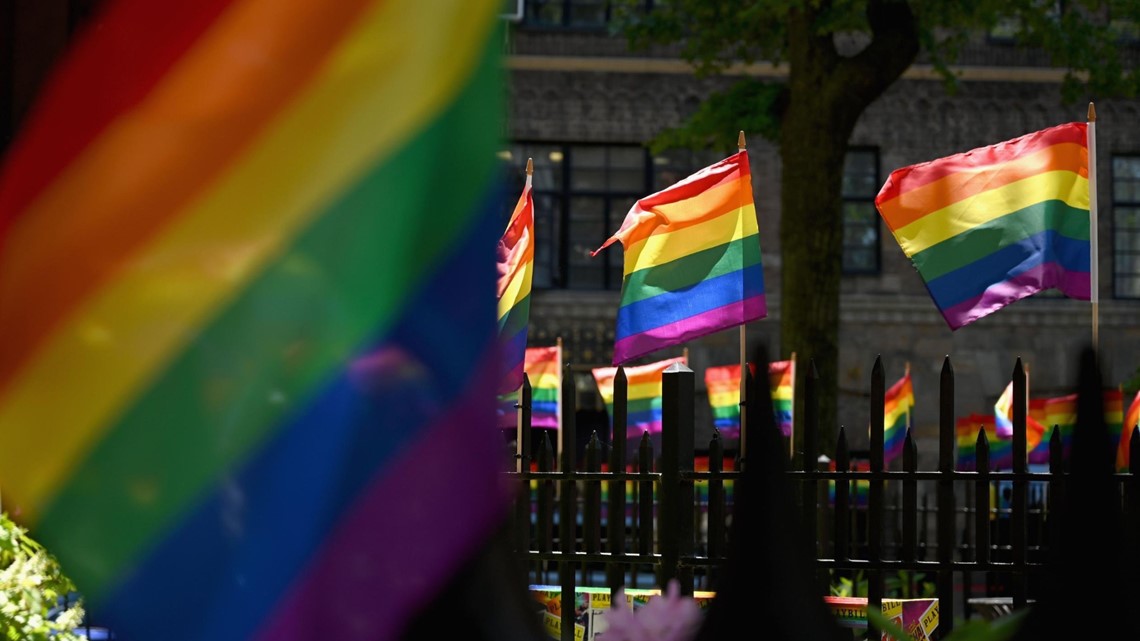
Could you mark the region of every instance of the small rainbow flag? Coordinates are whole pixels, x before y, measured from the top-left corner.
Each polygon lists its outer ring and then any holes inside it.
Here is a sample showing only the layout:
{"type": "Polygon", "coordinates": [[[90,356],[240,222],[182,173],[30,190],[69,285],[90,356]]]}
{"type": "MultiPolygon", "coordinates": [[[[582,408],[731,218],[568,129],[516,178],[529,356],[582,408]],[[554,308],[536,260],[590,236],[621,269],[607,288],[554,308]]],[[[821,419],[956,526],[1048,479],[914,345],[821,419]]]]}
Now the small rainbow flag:
{"type": "Polygon", "coordinates": [[[1125,472],[1129,470],[1130,462],[1130,445],[1133,431],[1135,430],[1140,419],[1140,391],[1138,391],[1130,404],[1122,424],[1122,428],[1121,437],[1118,444],[1116,459],[1116,467],[1117,471],[1125,472]]]}
{"type": "MultiPolygon", "coordinates": [[[[724,436],[730,438],[738,438],[740,434],[740,376],[741,368],[739,364],[708,367],[705,372],[705,380],[715,428],[724,436]]],[[[784,436],[791,436],[792,422],[794,379],[794,360],[769,362],[769,379],[776,424],[784,436]]],[[[749,367],[755,372],[755,366],[750,363],[749,367]]]]}
{"type": "Polygon", "coordinates": [[[123,639],[202,640],[401,639],[411,619],[440,596],[501,528],[512,500],[502,481],[502,446],[492,424],[498,353],[495,336],[493,244],[504,191],[497,161],[503,114],[502,28],[499,1],[110,0],[56,68],[0,170],[0,462],[5,508],[44,543],[78,585],[87,605],[123,639]]]}
{"type": "MultiPolygon", "coordinates": [[[[996,430],[999,437],[1005,439],[1011,439],[1013,432],[1013,382],[1010,381],[994,404],[994,413],[996,430]]],[[[1043,435],[1045,431],[1044,425],[1039,422],[1029,410],[1029,405],[1027,400],[1026,413],[1027,430],[1031,433],[1037,433],[1043,435]]],[[[1045,407],[1046,418],[1048,418],[1049,406],[1047,401],[1045,407]]]]}
{"type": "MultiPolygon", "coordinates": [[[[662,408],[662,373],[673,364],[687,364],[687,358],[680,356],[638,366],[625,367],[627,382],[627,439],[640,438],[643,433],[655,434],[661,432],[662,408]]],[[[618,367],[593,368],[592,373],[607,410],[612,430],[613,413],[614,381],[618,367]]]]}
{"type": "Polygon", "coordinates": [[[903,377],[891,386],[884,395],[884,462],[889,462],[902,453],[906,434],[911,425],[911,416],[915,401],[909,364],[908,363],[903,377]]]}
{"type": "Polygon", "coordinates": [[[705,381],[713,419],[713,426],[719,431],[721,435],[730,438],[738,438],[740,433],[740,401],[741,367],[738,363],[729,365],[709,367],[705,369],[705,381]]]}
{"type": "MultiPolygon", "coordinates": [[[[1077,420],[1077,393],[1044,399],[1044,429],[1041,441],[1031,453],[1029,462],[1038,463],[1048,463],[1050,442],[1054,428],[1059,431],[1062,445],[1062,461],[1068,461],[1071,454],[1072,441],[1077,420]]],[[[1111,439],[1112,447],[1116,448],[1122,435],[1123,421],[1123,414],[1122,410],[1123,394],[1120,389],[1105,389],[1103,397],[1104,421],[1111,439]]]]}
{"type": "MultiPolygon", "coordinates": [[[[524,370],[531,383],[531,427],[557,429],[561,427],[561,418],[559,401],[561,388],[562,351],[560,344],[556,346],[525,348],[524,370]]],[[[519,390],[499,397],[499,428],[517,428],[518,417],[517,410],[519,390]]]]}
{"type": "Polygon", "coordinates": [[[507,227],[496,248],[498,276],[497,284],[498,333],[503,352],[502,368],[498,392],[502,394],[517,392],[523,381],[524,363],[534,267],[534,208],[532,194],[532,174],[528,160],[528,170],[524,187],[508,223],[507,227]]]}
{"type": "MultiPolygon", "coordinates": [[[[853,507],[866,507],[869,502],[869,495],[870,481],[863,479],[848,480],[849,505],[853,507]]],[[[848,471],[865,472],[870,472],[870,462],[864,459],[852,461],[848,471]]],[[[831,479],[828,483],[828,500],[830,505],[834,505],[836,498],[836,481],[831,479]]],[[[837,469],[834,459],[829,464],[829,470],[834,471],[837,469]]]]}
{"type": "Polygon", "coordinates": [[[789,438],[793,436],[794,415],[795,353],[790,360],[770,362],[768,367],[772,401],[776,424],[783,436],[789,438]]]}
{"type": "Polygon", "coordinates": [[[1069,122],[997,144],[894,170],[878,194],[875,204],[906,256],[910,258],[952,331],[1039,291],[1055,288],[1070,298],[1090,300],[1090,213],[1087,124],[1069,122]]]}
{"type": "Polygon", "coordinates": [[[765,317],[767,313],[757,221],[747,151],[741,151],[635,203],[618,231],[593,252],[594,256],[618,240],[624,248],[624,273],[620,306],[617,317],[613,364],[618,365],[658,350],[765,317]]]}
{"type": "MultiPolygon", "coordinates": [[[[976,441],[980,430],[985,429],[989,450],[990,470],[1012,470],[1012,439],[998,435],[995,415],[974,413],[968,416],[959,418],[956,425],[957,459],[958,469],[968,471],[976,470],[977,459],[976,452],[976,441]]],[[[1028,428],[1026,448],[1028,462],[1028,453],[1033,451],[1042,441],[1043,432],[1028,428]]]]}

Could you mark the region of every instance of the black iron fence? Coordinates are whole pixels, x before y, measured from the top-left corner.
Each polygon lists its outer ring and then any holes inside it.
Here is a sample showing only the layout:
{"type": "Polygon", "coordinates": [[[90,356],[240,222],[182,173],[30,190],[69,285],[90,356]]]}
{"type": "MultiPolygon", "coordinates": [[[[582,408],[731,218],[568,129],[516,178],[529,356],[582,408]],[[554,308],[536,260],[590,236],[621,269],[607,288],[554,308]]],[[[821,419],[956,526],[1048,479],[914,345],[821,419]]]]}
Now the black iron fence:
{"type": "MultiPolygon", "coordinates": [[[[880,606],[883,599],[935,596],[941,612],[938,638],[952,631],[955,619],[1023,608],[1037,599],[1035,578],[1057,547],[1069,470],[1078,459],[1064,460],[1059,430],[1053,430],[1048,470],[1032,472],[1026,467],[1026,376],[1019,359],[1013,373],[1012,469],[991,472],[987,436],[978,430],[976,471],[957,470],[954,374],[948,357],[941,370],[937,469],[919,470],[916,442],[907,433],[899,470],[884,465],[884,370],[877,358],[871,377],[869,448],[864,465],[855,466],[843,429],[829,454],[835,465],[821,465],[815,374],[810,366],[804,386],[803,444],[795,463],[781,455],[803,532],[814,539],[815,577],[821,597],[843,585],[864,586],[869,606],[880,606]]],[[[511,476],[520,488],[513,527],[515,551],[525,560],[532,582],[559,585],[563,604],[573,603],[577,587],[661,587],[676,578],[687,595],[702,589],[715,590],[727,562],[728,534],[737,500],[734,486],[751,461],[766,460],[749,453],[749,443],[764,443],[759,430],[775,430],[769,396],[751,376],[746,380],[745,419],[738,449],[726,454],[718,435],[699,451],[694,442],[695,390],[694,372],[677,364],[663,374],[663,421],[658,452],[647,435],[635,443],[591,435],[582,453],[576,446],[575,395],[571,376],[564,377],[560,455],[548,432],[529,429],[530,386],[525,382],[519,399],[520,426],[511,476]]],[[[1112,496],[1103,504],[1119,511],[1125,530],[1112,540],[1137,542],[1140,501],[1140,437],[1132,434],[1130,472],[1112,474],[1112,496]]],[[[614,384],[613,425],[626,425],[627,384],[624,371],[619,369],[614,384]]],[[[1108,437],[1102,420],[1089,421],[1087,412],[1076,429],[1108,437]]],[[[573,607],[562,609],[562,639],[574,639],[573,607]]]]}

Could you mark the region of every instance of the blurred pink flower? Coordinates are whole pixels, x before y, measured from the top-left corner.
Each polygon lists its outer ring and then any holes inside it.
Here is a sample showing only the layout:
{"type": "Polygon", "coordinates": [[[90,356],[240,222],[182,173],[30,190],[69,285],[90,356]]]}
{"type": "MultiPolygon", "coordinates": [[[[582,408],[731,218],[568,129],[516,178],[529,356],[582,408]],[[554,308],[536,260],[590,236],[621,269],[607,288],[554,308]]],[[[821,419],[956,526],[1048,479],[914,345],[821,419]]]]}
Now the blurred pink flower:
{"type": "Polygon", "coordinates": [[[599,641],[691,641],[695,636],[703,617],[702,609],[693,598],[681,595],[680,584],[675,578],[668,582],[664,595],[651,597],[645,605],[635,611],[626,605],[624,590],[619,589],[612,599],[612,609],[606,611],[603,618],[608,626],[595,637],[599,641]]]}

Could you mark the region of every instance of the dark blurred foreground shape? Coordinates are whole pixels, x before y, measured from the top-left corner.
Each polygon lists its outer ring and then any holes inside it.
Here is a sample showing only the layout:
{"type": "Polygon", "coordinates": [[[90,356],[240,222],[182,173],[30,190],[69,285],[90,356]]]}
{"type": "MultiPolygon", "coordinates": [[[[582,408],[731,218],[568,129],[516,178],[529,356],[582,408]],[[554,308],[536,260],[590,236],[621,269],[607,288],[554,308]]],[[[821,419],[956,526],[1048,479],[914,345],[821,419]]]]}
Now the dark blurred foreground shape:
{"type": "Polygon", "coordinates": [[[1071,464],[1060,500],[1061,519],[1057,544],[1051,548],[1045,571],[1040,576],[1039,586],[1042,596],[1030,608],[1026,619],[1014,637],[1016,641],[1035,641],[1051,639],[1140,639],[1140,618],[1133,615],[1140,600],[1140,566],[1137,555],[1137,527],[1140,516],[1140,485],[1136,476],[1136,448],[1133,444],[1132,470],[1122,495],[1119,484],[1113,481],[1114,457],[1104,419],[1102,392],[1102,374],[1095,350],[1086,347],[1080,355],[1080,369],[1077,425],[1074,432],[1071,464]]]}

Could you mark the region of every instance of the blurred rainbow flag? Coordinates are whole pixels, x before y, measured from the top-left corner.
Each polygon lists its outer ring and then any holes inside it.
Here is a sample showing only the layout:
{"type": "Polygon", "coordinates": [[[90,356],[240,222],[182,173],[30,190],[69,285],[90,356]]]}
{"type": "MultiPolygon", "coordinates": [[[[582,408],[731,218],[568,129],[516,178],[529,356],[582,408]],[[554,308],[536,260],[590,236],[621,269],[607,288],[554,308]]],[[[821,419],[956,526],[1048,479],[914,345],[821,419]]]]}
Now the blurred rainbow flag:
{"type": "Polygon", "coordinates": [[[594,256],[617,241],[624,248],[624,271],[620,306],[617,312],[613,365],[618,365],[659,350],[766,317],[767,312],[758,225],[754,203],[748,153],[744,150],[705,168],[668,187],[635,202],[618,230],[590,255],[594,256]]]}
{"type": "MultiPolygon", "coordinates": [[[[974,413],[964,417],[959,417],[956,426],[957,458],[957,469],[967,471],[976,470],[977,461],[976,448],[976,441],[980,430],[985,429],[989,451],[990,470],[1012,470],[1012,439],[999,435],[995,415],[974,413]]],[[[1027,431],[1027,441],[1026,445],[1027,457],[1042,442],[1043,432],[1029,427],[1027,431]]]]}
{"type": "MultiPolygon", "coordinates": [[[[849,505],[853,507],[867,507],[869,500],[870,481],[863,479],[848,480],[849,505]]],[[[870,462],[864,459],[852,461],[849,467],[849,471],[864,472],[870,472],[870,462]]],[[[834,505],[836,498],[836,481],[830,480],[828,484],[828,499],[829,505],[834,505]]],[[[837,467],[833,459],[828,466],[831,471],[835,471],[837,467]]]]}
{"type": "MultiPolygon", "coordinates": [[[[705,368],[705,381],[713,419],[713,426],[724,436],[730,438],[738,438],[740,434],[740,376],[741,368],[739,364],[733,364],[705,368]]],[[[776,423],[784,436],[790,437],[792,432],[792,417],[794,398],[794,360],[770,362],[768,366],[770,388],[776,423]]],[[[750,363],[751,371],[755,372],[755,365],[750,363]]]]}
{"type": "Polygon", "coordinates": [[[124,639],[204,640],[399,639],[410,619],[436,598],[502,526],[512,496],[502,480],[502,445],[493,427],[497,357],[492,248],[504,194],[497,160],[503,114],[500,1],[120,0],[108,2],[51,77],[0,170],[0,469],[6,508],[60,559],[94,612],[124,639]]]}
{"type": "Polygon", "coordinates": [[[1130,445],[1133,431],[1136,429],[1138,421],[1140,421],[1140,391],[1138,391],[1131,402],[1122,424],[1122,431],[1117,448],[1116,463],[1116,470],[1123,472],[1129,470],[1130,462],[1130,445]]]}
{"type": "MultiPolygon", "coordinates": [[[[1062,461],[1068,461],[1070,457],[1074,430],[1077,422],[1077,393],[1044,399],[1044,426],[1042,439],[1036,448],[1030,453],[1030,463],[1049,463],[1049,448],[1054,428],[1059,431],[1062,445],[1062,461]]],[[[1116,448],[1121,437],[1123,425],[1123,414],[1122,410],[1123,392],[1119,389],[1105,389],[1103,397],[1104,420],[1111,439],[1112,447],[1116,448]]]]}
{"type": "MultiPolygon", "coordinates": [[[[655,434],[661,432],[662,408],[662,373],[671,365],[678,363],[687,365],[687,357],[681,356],[638,366],[624,367],[627,380],[627,439],[640,438],[643,433],[655,434]]],[[[618,367],[593,368],[592,373],[607,411],[612,429],[613,413],[614,383],[618,367]]]]}
{"type": "MultiPolygon", "coordinates": [[[[561,425],[561,414],[559,402],[561,384],[562,350],[560,343],[554,346],[525,348],[524,369],[531,382],[531,428],[559,429],[561,425]]],[[[516,391],[499,397],[498,424],[500,428],[517,428],[518,419],[517,406],[520,391],[516,391]]]]}
{"type": "Polygon", "coordinates": [[[793,352],[789,360],[770,362],[768,367],[772,401],[776,424],[783,436],[790,439],[793,435],[794,423],[794,413],[795,353],[793,352]]]}
{"type": "Polygon", "coordinates": [[[504,350],[498,392],[503,395],[518,391],[523,382],[524,366],[534,264],[534,208],[532,194],[532,162],[528,159],[525,184],[504,232],[496,247],[498,277],[497,282],[497,298],[499,339],[504,350]]]}
{"type": "Polygon", "coordinates": [[[909,363],[908,363],[903,377],[889,388],[884,395],[884,463],[889,462],[902,453],[906,434],[911,425],[911,416],[915,401],[909,363]]]}

